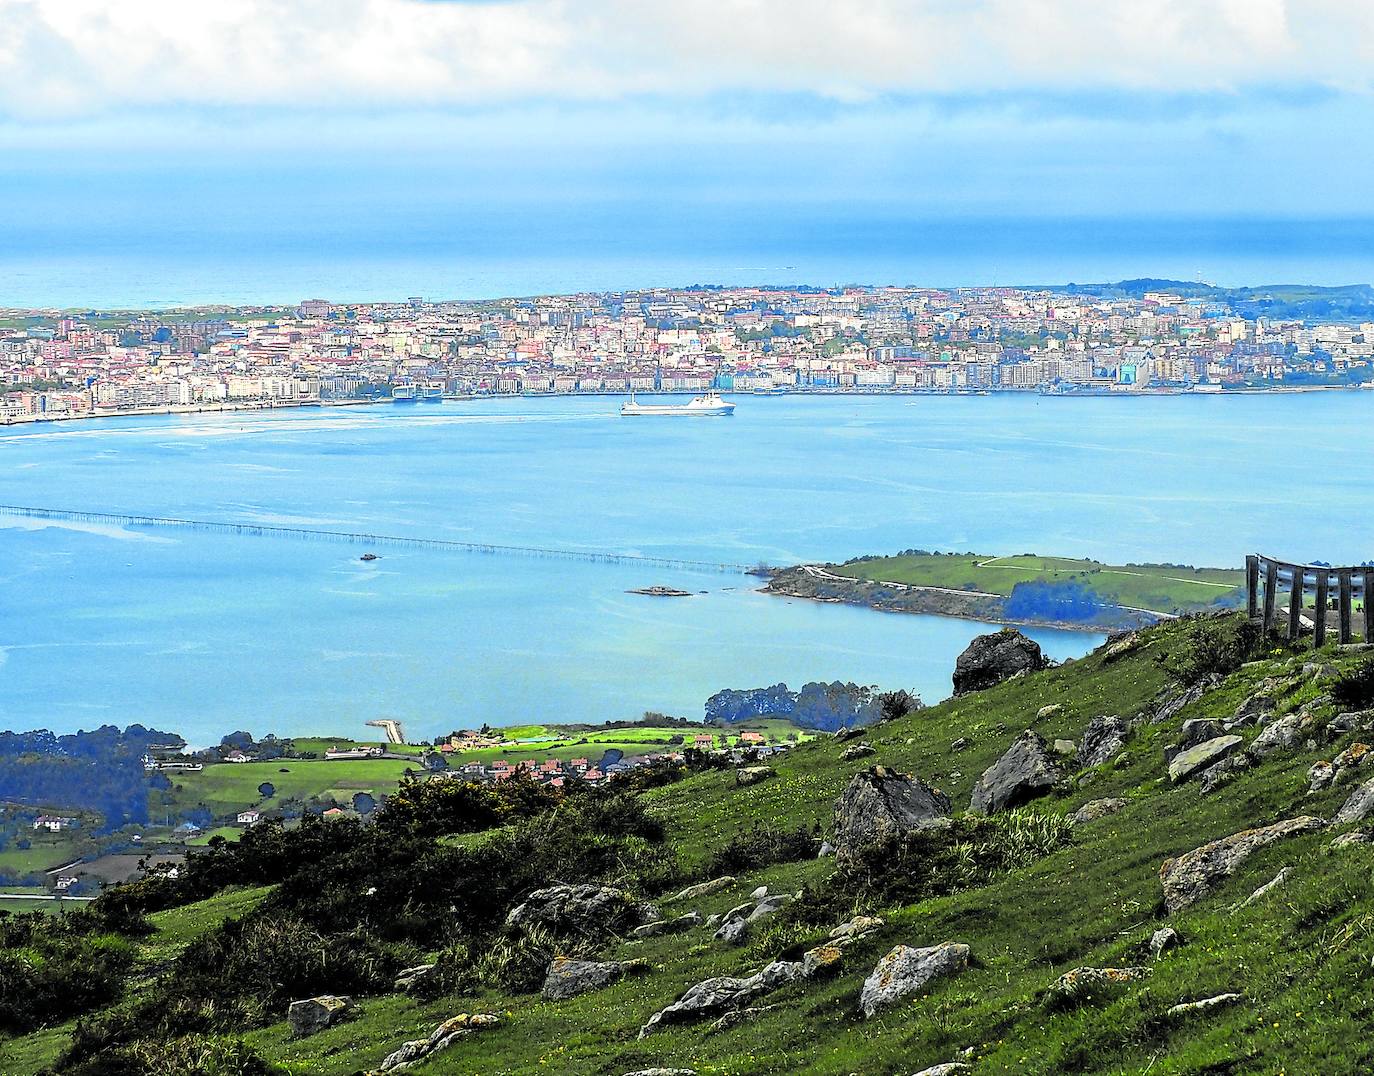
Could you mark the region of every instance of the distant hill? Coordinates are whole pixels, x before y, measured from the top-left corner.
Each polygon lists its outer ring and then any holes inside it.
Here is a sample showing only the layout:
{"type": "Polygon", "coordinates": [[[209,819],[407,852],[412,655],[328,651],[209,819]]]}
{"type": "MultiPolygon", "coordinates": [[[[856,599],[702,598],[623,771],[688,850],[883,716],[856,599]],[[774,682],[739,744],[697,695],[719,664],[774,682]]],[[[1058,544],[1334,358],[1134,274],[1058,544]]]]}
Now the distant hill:
{"type": "Polygon", "coordinates": [[[1066,294],[1110,298],[1127,298],[1138,299],[1151,292],[1168,292],[1192,299],[1205,299],[1225,304],[1237,315],[1252,319],[1262,317],[1285,320],[1358,321],[1374,320],[1374,286],[1367,284],[1324,286],[1296,284],[1270,284],[1252,287],[1227,288],[1204,283],[1157,278],[1137,278],[1113,283],[1062,285],[1046,289],[1066,294]]]}

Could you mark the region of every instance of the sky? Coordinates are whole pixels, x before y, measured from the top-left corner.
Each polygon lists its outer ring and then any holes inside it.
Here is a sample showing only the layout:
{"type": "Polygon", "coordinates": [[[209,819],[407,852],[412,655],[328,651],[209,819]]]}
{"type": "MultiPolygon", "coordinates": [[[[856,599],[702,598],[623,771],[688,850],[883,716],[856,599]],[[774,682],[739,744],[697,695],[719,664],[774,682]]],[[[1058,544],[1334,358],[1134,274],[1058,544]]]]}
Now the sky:
{"type": "Polygon", "coordinates": [[[1374,144],[1374,4],[1358,0],[590,0],[120,0],[0,0],[0,226],[22,246],[102,250],[163,227],[227,242],[251,229],[266,246],[321,224],[384,241],[400,228],[416,231],[416,205],[495,228],[517,245],[592,217],[604,233],[681,218],[695,232],[746,219],[762,228],[857,220],[869,231],[891,220],[1164,218],[1297,220],[1366,217],[1374,144]]]}

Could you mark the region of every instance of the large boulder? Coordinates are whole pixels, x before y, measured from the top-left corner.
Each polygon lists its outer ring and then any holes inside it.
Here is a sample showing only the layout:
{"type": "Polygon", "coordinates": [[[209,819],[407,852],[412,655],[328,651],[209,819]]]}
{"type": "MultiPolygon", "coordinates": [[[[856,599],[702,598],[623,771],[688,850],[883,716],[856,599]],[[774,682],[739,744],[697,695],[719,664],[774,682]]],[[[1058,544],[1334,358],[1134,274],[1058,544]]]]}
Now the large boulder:
{"type": "Polygon", "coordinates": [[[931,947],[917,948],[898,944],[880,960],[863,984],[860,1001],[860,1006],[865,1017],[871,1017],[880,1010],[924,989],[935,979],[961,972],[969,966],[970,948],[963,944],[948,942],[931,947]]]}
{"type": "Polygon", "coordinates": [[[544,998],[551,1000],[562,1000],[607,987],[629,975],[647,970],[648,964],[644,960],[612,961],[581,960],[558,956],[551,963],[541,992],[544,998]]]}
{"type": "Polygon", "coordinates": [[[1214,674],[1195,683],[1174,688],[1163,695],[1151,720],[1151,724],[1158,724],[1171,720],[1187,707],[1199,701],[1206,692],[1217,685],[1221,678],[1214,674]]]}
{"type": "Polygon", "coordinates": [[[1307,739],[1313,727],[1313,719],[1307,711],[1300,710],[1285,715],[1267,725],[1251,743],[1246,751],[1254,760],[1259,760],[1277,752],[1292,750],[1307,739]]]}
{"type": "Polygon", "coordinates": [[[982,774],[973,789],[970,810],[989,814],[1019,806],[1050,791],[1061,776],[1056,758],[1044,739],[1037,732],[1029,729],[1022,733],[1002,757],[982,774]]]}
{"type": "Polygon", "coordinates": [[[594,938],[627,931],[643,923],[660,918],[654,909],[635,903],[627,894],[616,888],[587,884],[576,885],[559,885],[531,892],[524,901],[507,913],[506,924],[512,927],[542,926],[560,935],[594,938]]]}
{"type": "Polygon", "coordinates": [[[1311,816],[1301,816],[1263,827],[1248,830],[1208,843],[1182,855],[1165,861],[1160,867],[1160,876],[1166,907],[1170,913],[1177,912],[1212,892],[1215,887],[1227,878],[1254,852],[1284,838],[1316,831],[1325,827],[1325,820],[1311,816]]]}
{"type": "Polygon", "coordinates": [[[1079,808],[1069,817],[1070,825],[1077,826],[1087,824],[1120,811],[1127,806],[1128,801],[1123,798],[1104,798],[1090,801],[1079,808]]]}
{"type": "Polygon", "coordinates": [[[666,899],[665,904],[697,899],[714,894],[733,885],[736,881],[736,877],[727,875],[689,886],[666,899]]]}
{"type": "Polygon", "coordinates": [[[1078,750],[1078,765],[1084,768],[1100,765],[1110,761],[1122,751],[1131,731],[1131,724],[1120,716],[1103,715],[1093,719],[1084,732],[1078,750]]]}
{"type": "Polygon", "coordinates": [[[883,844],[912,831],[940,824],[950,811],[950,801],[942,792],[929,786],[921,779],[877,765],[855,775],[837,801],[834,808],[834,844],[838,860],[850,859],[864,846],[883,844]]]}
{"type": "Polygon", "coordinates": [[[1168,764],[1168,775],[1171,782],[1176,783],[1183,781],[1200,771],[1212,766],[1228,756],[1242,743],[1242,738],[1234,735],[1217,737],[1180,752],[1168,764]]]}
{"type": "Polygon", "coordinates": [[[1362,821],[1374,810],[1374,778],[1364,782],[1356,788],[1334,817],[1334,824],[1340,824],[1362,821]]]}
{"type": "Polygon", "coordinates": [[[1037,671],[1046,667],[1047,663],[1038,644],[1015,629],[1005,628],[998,632],[976,637],[958,657],[953,677],[954,693],[960,695],[989,688],[1022,673],[1037,671]]]}
{"type": "Polygon", "coordinates": [[[436,1026],[427,1038],[408,1041],[384,1059],[378,1071],[385,1073],[409,1071],[422,1060],[445,1049],[476,1031],[499,1024],[499,1018],[494,1014],[464,1013],[451,1018],[436,1026]]]}
{"type": "Polygon", "coordinates": [[[1152,968],[1141,966],[1119,967],[1085,967],[1074,968],[1057,978],[1047,990],[1043,1000],[1047,1007],[1055,1008],[1079,1004],[1092,1000],[1106,1000],[1121,988],[1150,974],[1152,968]]]}
{"type": "Polygon", "coordinates": [[[299,1038],[315,1034],[354,1015],[356,1010],[351,998],[338,995],[322,995],[316,997],[292,1002],[288,1008],[287,1019],[294,1035],[299,1038]]]}
{"type": "Polygon", "coordinates": [[[744,1008],[753,1000],[801,978],[803,973],[802,962],[774,961],[757,973],[746,978],[722,976],[705,980],[691,987],[676,1001],[653,1015],[640,1029],[639,1038],[643,1039],[666,1025],[695,1021],[744,1008]]]}
{"type": "Polygon", "coordinates": [[[1224,736],[1228,731],[1223,726],[1209,719],[1191,719],[1183,722],[1179,738],[1175,743],[1164,748],[1164,759],[1166,763],[1170,762],[1180,753],[1213,739],[1224,736]]]}

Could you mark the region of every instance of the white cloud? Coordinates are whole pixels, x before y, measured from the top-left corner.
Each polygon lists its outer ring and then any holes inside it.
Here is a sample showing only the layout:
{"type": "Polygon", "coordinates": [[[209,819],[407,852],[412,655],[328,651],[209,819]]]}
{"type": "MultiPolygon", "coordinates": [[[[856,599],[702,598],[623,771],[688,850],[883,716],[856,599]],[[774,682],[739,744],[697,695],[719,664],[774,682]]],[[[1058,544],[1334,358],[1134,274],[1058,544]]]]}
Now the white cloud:
{"type": "Polygon", "coordinates": [[[470,3],[415,0],[120,0],[0,0],[0,112],[27,118],[72,117],[132,108],[186,105],[327,108],[484,106],[528,99],[598,101],[645,95],[688,97],[736,92],[808,94],[844,102],[892,94],[942,95],[1091,90],[1232,93],[1253,86],[1322,86],[1368,90],[1374,7],[1361,0],[864,0],[847,4],[831,0],[520,0],[470,3]]]}

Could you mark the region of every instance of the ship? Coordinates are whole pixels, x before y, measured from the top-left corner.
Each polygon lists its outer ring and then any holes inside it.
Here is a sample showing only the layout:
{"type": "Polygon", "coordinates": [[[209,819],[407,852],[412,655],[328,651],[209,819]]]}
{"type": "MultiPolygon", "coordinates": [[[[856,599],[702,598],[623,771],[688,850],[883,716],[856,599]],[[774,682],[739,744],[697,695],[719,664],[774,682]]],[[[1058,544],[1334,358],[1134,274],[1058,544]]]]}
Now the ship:
{"type": "Polygon", "coordinates": [[[724,401],[714,389],[683,404],[642,404],[637,401],[633,392],[629,401],[623,404],[620,412],[622,416],[725,416],[733,414],[736,405],[732,402],[724,401]]]}
{"type": "Polygon", "coordinates": [[[414,402],[417,398],[417,386],[412,383],[407,382],[394,386],[392,390],[392,396],[393,402],[414,402]]]}
{"type": "Polygon", "coordinates": [[[439,382],[428,382],[417,386],[417,397],[421,402],[430,403],[438,403],[442,402],[444,386],[439,382]]]}

